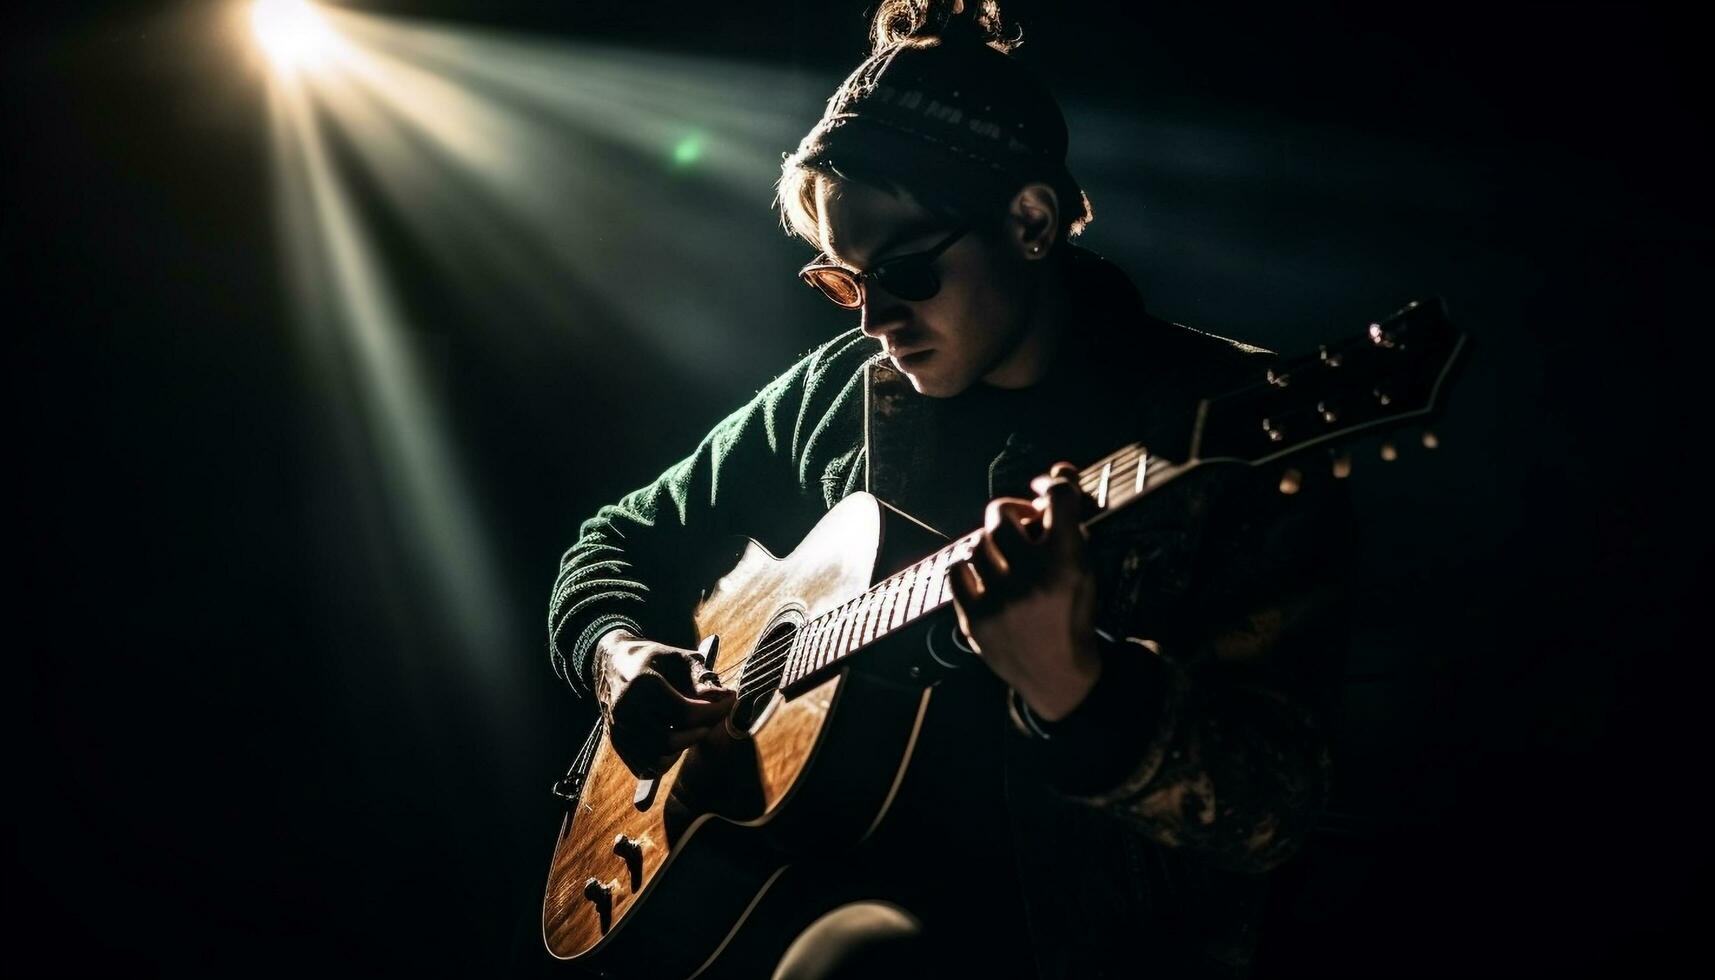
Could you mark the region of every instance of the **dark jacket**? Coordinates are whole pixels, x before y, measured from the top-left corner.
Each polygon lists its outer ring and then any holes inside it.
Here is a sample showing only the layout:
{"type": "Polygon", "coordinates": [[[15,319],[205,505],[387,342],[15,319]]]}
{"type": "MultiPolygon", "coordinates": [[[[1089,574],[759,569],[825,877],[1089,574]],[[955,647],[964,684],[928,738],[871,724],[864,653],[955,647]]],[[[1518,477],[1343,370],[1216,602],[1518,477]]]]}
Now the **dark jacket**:
{"type": "MultiPolygon", "coordinates": [[[[1240,975],[1254,946],[1265,871],[1292,854],[1326,795],[1329,760],[1315,720],[1342,650],[1341,577],[1349,535],[1346,501],[1331,478],[1288,498],[1275,490],[1278,472],[1210,467],[1107,519],[1091,541],[1098,577],[1104,674],[1085,704],[1057,725],[1041,724],[1015,699],[992,720],[1011,835],[1038,971],[1044,977],[1240,975]]],[[[1122,272],[1076,248],[1068,266],[1075,301],[1072,338],[1045,382],[1023,393],[979,387],[950,400],[921,397],[879,356],[877,344],[853,330],[816,349],[714,428],[691,455],[582,525],[579,541],[565,554],[550,606],[550,648],[555,670],[587,694],[594,642],[617,625],[662,642],[692,646],[688,616],[702,586],[722,572],[717,541],[742,533],[783,555],[841,498],[863,488],[945,533],[977,526],[986,499],[1026,492],[1027,481],[1058,459],[1085,462],[1136,439],[1167,459],[1184,459],[1197,400],[1259,379],[1271,354],[1152,318],[1122,272]]]]}

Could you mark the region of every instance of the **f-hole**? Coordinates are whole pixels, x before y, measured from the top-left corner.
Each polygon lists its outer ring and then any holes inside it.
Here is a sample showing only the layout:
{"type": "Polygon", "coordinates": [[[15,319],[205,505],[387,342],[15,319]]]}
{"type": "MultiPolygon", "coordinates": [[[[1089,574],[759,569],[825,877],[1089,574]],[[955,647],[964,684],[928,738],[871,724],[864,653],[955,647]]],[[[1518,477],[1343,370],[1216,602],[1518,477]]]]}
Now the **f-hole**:
{"type": "Polygon", "coordinates": [[[792,609],[781,612],[764,631],[751,654],[747,657],[741,673],[736,703],[727,723],[729,734],[736,738],[747,738],[761,728],[781,700],[780,688],[789,648],[805,619],[801,610],[792,609]]]}

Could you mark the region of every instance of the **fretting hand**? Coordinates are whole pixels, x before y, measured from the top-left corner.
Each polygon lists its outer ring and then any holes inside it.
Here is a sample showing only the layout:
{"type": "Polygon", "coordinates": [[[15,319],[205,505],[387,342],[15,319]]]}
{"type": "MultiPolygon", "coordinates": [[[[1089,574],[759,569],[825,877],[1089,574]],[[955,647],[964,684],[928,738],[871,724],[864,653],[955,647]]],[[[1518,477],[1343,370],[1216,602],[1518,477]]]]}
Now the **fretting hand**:
{"type": "Polygon", "coordinates": [[[1019,693],[1037,716],[1052,722],[1065,717],[1087,696],[1102,671],[1094,630],[1096,587],[1080,519],[1085,503],[1074,466],[1059,462],[1049,474],[1031,481],[1036,499],[1000,498],[987,505],[984,530],[970,559],[951,568],[949,575],[959,627],[988,666],[1019,693]]]}

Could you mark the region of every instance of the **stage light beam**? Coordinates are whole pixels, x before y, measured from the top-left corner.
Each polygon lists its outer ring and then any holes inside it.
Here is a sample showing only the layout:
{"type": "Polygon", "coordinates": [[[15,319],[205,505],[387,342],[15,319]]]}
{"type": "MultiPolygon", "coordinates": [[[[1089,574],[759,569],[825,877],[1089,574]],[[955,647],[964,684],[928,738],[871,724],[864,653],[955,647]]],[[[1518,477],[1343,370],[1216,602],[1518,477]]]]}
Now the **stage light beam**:
{"type": "Polygon", "coordinates": [[[337,49],[338,39],[326,21],[312,4],[304,0],[256,0],[251,9],[251,28],[257,42],[277,70],[290,71],[313,67],[326,61],[337,49]]]}

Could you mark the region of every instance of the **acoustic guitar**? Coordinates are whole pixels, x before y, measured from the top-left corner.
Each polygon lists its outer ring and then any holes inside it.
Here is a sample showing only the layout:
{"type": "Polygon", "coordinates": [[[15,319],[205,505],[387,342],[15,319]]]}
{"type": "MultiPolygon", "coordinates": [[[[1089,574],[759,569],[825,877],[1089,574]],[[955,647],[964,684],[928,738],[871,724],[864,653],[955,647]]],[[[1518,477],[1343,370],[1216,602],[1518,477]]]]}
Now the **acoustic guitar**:
{"type": "MultiPolygon", "coordinates": [[[[542,934],[549,952],[603,975],[652,978],[694,977],[715,960],[780,873],[796,860],[851,847],[876,830],[904,777],[935,680],[971,659],[943,611],[952,603],[946,570],[970,554],[981,532],[965,534],[878,580],[883,544],[900,518],[868,493],[855,493],[834,506],[790,554],[778,559],[752,541],[692,614],[704,659],[738,694],[728,724],[655,779],[639,779],[619,760],[599,722],[555,792],[570,802],[552,857],[543,905],[542,934]]],[[[1469,343],[1436,300],[1415,302],[1355,336],[1298,359],[1274,362],[1253,384],[1199,403],[1185,460],[1163,459],[1138,444],[1127,445],[1081,471],[1079,480],[1096,505],[1086,529],[1202,466],[1282,466],[1281,492],[1296,492],[1307,454],[1433,418],[1469,343]]],[[[1350,458],[1336,455],[1334,476],[1344,476],[1350,458]]]]}

